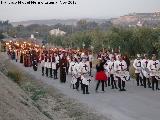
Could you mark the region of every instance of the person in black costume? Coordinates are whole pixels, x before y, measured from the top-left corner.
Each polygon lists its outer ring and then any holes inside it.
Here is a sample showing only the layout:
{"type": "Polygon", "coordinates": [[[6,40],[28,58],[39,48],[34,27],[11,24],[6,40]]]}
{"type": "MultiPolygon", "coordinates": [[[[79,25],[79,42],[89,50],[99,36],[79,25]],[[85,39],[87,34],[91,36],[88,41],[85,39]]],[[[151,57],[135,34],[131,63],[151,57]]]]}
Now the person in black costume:
{"type": "Polygon", "coordinates": [[[35,57],[33,60],[33,70],[36,71],[37,71],[38,65],[37,59],[35,57]]]}
{"type": "Polygon", "coordinates": [[[66,81],[66,72],[67,64],[67,60],[66,56],[63,56],[61,60],[60,61],[60,81],[61,83],[65,83],[66,81]]]}
{"type": "Polygon", "coordinates": [[[104,86],[105,82],[107,79],[107,77],[105,73],[104,68],[105,60],[103,63],[103,61],[99,59],[99,61],[97,65],[96,66],[97,73],[96,74],[96,80],[98,81],[96,87],[96,92],[97,92],[100,82],[102,83],[102,90],[104,93],[104,86]]]}

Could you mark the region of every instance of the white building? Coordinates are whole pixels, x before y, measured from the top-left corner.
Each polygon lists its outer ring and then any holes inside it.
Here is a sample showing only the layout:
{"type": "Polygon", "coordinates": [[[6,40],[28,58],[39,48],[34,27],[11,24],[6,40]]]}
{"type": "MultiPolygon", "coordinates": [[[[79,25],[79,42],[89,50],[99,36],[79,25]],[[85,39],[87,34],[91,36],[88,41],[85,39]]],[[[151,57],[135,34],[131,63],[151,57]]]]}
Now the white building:
{"type": "Polygon", "coordinates": [[[139,21],[138,21],[137,25],[138,27],[142,27],[143,26],[143,22],[139,21]]]}
{"type": "Polygon", "coordinates": [[[66,32],[59,30],[59,27],[58,29],[54,29],[49,31],[49,34],[52,35],[58,36],[62,36],[66,34],[66,32]]]}
{"type": "Polygon", "coordinates": [[[31,39],[35,39],[34,35],[32,33],[31,35],[31,39]]]}

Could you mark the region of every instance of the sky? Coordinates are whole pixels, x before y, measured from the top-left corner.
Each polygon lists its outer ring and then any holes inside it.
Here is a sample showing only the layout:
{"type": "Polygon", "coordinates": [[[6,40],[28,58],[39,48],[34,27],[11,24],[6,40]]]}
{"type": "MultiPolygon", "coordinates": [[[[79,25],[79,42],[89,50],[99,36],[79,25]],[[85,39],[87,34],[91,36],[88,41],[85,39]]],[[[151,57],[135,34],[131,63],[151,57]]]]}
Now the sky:
{"type": "MultiPolygon", "coordinates": [[[[160,11],[160,0],[73,0],[77,3],[74,5],[68,5],[70,4],[64,5],[60,4],[60,1],[70,1],[68,0],[34,0],[37,1],[42,1],[40,2],[49,1],[53,1],[58,2],[58,4],[50,5],[19,5],[7,4],[11,1],[13,2],[17,1],[21,1],[19,0],[1,0],[0,1],[0,20],[8,20],[12,22],[19,21],[31,20],[52,19],[66,19],[75,18],[79,19],[86,18],[102,18],[106,19],[107,18],[116,17],[124,15],[135,12],[141,13],[152,12],[160,11]],[[4,2],[1,5],[1,1],[4,2]],[[4,4],[4,3],[6,1],[8,3],[4,4]]],[[[26,1],[32,1],[30,0],[23,0],[26,1]]]]}

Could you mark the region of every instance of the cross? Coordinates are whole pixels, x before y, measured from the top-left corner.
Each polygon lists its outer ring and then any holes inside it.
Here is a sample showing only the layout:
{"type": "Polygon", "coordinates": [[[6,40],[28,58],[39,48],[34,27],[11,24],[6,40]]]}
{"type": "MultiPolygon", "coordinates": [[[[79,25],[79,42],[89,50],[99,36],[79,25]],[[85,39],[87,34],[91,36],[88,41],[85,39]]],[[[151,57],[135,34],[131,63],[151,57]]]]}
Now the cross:
{"type": "Polygon", "coordinates": [[[82,67],[84,67],[87,72],[87,67],[88,67],[86,64],[82,67]]]}
{"type": "Polygon", "coordinates": [[[114,67],[114,63],[113,63],[111,67],[114,67]]]}
{"type": "Polygon", "coordinates": [[[138,61],[139,65],[137,65],[137,67],[141,67],[141,61],[138,61]]]}
{"type": "Polygon", "coordinates": [[[159,64],[155,62],[153,65],[155,65],[155,68],[157,68],[157,64],[159,64]]]}
{"type": "Polygon", "coordinates": [[[121,66],[121,70],[123,70],[123,66],[124,66],[122,63],[118,65],[121,66]]]}
{"type": "Polygon", "coordinates": [[[91,80],[91,79],[86,80],[89,81],[90,84],[91,80]]]}
{"type": "Polygon", "coordinates": [[[148,61],[145,61],[146,65],[147,68],[148,61]]]}

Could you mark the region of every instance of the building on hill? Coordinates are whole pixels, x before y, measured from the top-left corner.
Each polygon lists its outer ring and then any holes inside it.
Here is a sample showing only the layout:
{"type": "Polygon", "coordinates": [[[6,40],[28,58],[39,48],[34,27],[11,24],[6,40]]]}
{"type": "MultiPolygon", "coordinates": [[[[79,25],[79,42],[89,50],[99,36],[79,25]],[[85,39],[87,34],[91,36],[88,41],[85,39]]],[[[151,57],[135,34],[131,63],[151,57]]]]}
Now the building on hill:
{"type": "Polygon", "coordinates": [[[158,11],[153,14],[155,15],[153,16],[160,17],[160,11],[158,11]]]}
{"type": "Polygon", "coordinates": [[[66,32],[59,30],[59,27],[58,29],[54,29],[49,31],[49,34],[52,35],[58,36],[62,36],[66,34],[66,32]]]}
{"type": "Polygon", "coordinates": [[[157,12],[149,13],[131,13],[127,15],[122,16],[116,19],[114,19],[111,21],[113,25],[127,26],[132,27],[141,27],[145,26],[146,27],[155,28],[160,25],[160,13],[158,10],[157,12]]]}

